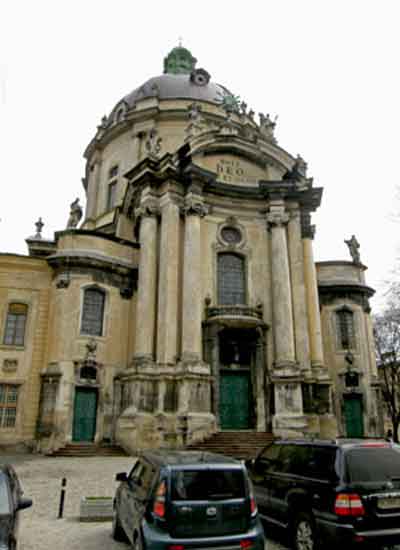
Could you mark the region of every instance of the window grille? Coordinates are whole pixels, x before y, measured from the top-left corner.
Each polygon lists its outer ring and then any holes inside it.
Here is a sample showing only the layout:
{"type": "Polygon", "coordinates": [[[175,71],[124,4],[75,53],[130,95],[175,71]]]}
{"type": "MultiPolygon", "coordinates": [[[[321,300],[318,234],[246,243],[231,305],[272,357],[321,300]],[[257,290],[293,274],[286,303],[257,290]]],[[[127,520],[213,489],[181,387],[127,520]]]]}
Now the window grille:
{"type": "Polygon", "coordinates": [[[224,253],[218,255],[218,303],[221,305],[230,305],[245,304],[245,284],[244,259],[237,255],[233,254],[224,253]]]}
{"type": "Polygon", "coordinates": [[[15,426],[16,420],[17,405],[18,395],[18,386],[14,385],[4,384],[0,384],[0,428],[10,428],[15,426]]]}
{"type": "Polygon", "coordinates": [[[9,305],[6,322],[4,337],[4,344],[20,346],[24,345],[25,329],[28,309],[25,304],[13,303],[9,305]]]}
{"type": "Polygon", "coordinates": [[[354,328],[354,316],[352,311],[345,309],[343,309],[336,312],[337,327],[338,337],[339,346],[343,349],[351,349],[355,347],[354,328]]]}
{"type": "Polygon", "coordinates": [[[101,336],[103,331],[103,323],[104,309],[105,295],[104,291],[98,289],[90,288],[85,290],[84,295],[81,329],[81,333],[96,336],[101,336]]]}

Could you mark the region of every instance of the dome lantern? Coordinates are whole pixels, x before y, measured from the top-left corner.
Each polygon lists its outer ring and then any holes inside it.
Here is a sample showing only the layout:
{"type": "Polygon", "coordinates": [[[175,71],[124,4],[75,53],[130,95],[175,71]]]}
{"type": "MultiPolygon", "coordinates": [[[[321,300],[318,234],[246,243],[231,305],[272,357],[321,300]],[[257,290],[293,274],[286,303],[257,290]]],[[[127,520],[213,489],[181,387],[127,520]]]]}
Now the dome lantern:
{"type": "Polygon", "coordinates": [[[181,46],[179,46],[172,49],[170,53],[164,58],[164,74],[190,74],[194,70],[197,60],[197,59],[192,56],[191,52],[181,46]]]}

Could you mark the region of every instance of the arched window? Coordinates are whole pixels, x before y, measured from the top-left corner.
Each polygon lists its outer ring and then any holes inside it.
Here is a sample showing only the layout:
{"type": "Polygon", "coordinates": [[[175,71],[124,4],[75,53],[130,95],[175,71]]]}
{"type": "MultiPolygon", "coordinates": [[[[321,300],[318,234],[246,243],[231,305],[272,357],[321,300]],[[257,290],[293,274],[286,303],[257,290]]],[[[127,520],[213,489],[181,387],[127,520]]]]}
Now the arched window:
{"type": "Polygon", "coordinates": [[[235,254],[227,253],[222,253],[218,255],[218,303],[221,305],[231,305],[244,304],[246,303],[245,292],[245,271],[244,260],[242,257],[235,254]]]}
{"type": "Polygon", "coordinates": [[[103,332],[103,319],[104,315],[105,293],[104,291],[98,288],[87,288],[84,292],[82,317],[81,328],[81,333],[84,334],[97,336],[101,336],[103,332]]]}
{"type": "Polygon", "coordinates": [[[354,315],[352,311],[346,308],[344,308],[336,311],[336,321],[338,342],[341,349],[352,349],[355,347],[354,328],[354,315]]]}
{"type": "Polygon", "coordinates": [[[27,305],[19,303],[11,303],[8,308],[4,336],[4,344],[9,345],[24,346],[25,329],[28,309],[27,305]]]}

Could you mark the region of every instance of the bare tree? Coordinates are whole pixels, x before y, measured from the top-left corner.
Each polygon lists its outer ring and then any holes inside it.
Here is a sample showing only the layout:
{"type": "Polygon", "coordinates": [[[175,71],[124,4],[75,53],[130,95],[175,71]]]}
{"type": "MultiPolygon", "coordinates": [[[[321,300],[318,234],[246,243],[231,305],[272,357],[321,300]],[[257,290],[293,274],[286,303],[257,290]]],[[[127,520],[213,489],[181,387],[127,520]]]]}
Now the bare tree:
{"type": "Polygon", "coordinates": [[[382,313],[376,316],[374,320],[374,331],[377,359],[381,385],[382,396],[387,409],[387,413],[391,420],[393,436],[394,441],[399,442],[399,436],[398,432],[400,423],[400,311],[399,302],[393,294],[386,304],[388,304],[382,313]]]}

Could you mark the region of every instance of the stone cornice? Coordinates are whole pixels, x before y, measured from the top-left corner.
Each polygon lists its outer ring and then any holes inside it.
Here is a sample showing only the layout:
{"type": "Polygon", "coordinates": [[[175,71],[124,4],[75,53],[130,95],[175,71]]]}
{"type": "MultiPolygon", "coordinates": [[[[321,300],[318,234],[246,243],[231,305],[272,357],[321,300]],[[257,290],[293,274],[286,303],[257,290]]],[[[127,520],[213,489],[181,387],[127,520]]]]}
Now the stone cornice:
{"type": "Polygon", "coordinates": [[[319,282],[318,287],[319,299],[321,307],[325,305],[330,305],[334,303],[336,299],[348,300],[361,306],[366,313],[370,313],[371,310],[369,302],[369,298],[373,296],[376,291],[372,288],[362,284],[352,283],[340,283],[336,282],[328,283],[329,282],[323,283],[319,282]]]}
{"type": "Polygon", "coordinates": [[[46,258],[49,265],[56,267],[68,265],[68,267],[75,266],[88,266],[86,265],[101,267],[102,269],[106,269],[117,272],[122,272],[127,273],[136,270],[138,266],[134,263],[128,262],[118,258],[110,256],[106,256],[102,254],[98,254],[84,250],[64,250],[56,254],[50,256],[46,258]]]}
{"type": "Polygon", "coordinates": [[[101,232],[97,230],[73,229],[68,229],[56,232],[55,235],[56,244],[61,237],[67,235],[80,236],[78,235],[94,237],[102,239],[107,240],[133,248],[139,248],[139,244],[134,242],[129,241],[113,235],[101,232]]]}

